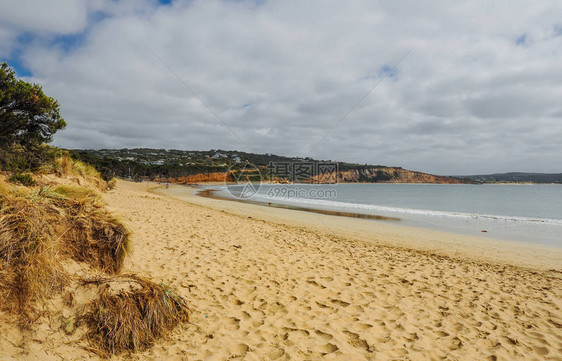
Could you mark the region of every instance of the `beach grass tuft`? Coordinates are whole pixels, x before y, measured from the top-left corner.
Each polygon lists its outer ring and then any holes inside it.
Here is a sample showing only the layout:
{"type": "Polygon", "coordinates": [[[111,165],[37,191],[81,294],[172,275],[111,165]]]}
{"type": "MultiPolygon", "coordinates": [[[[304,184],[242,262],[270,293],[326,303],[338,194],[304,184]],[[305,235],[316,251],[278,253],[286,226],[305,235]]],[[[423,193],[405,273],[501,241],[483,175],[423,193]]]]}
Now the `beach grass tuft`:
{"type": "Polygon", "coordinates": [[[188,321],[188,308],[184,300],[163,284],[156,284],[143,278],[133,275],[119,277],[101,277],[89,282],[104,284],[99,298],[89,304],[88,311],[84,318],[88,327],[88,337],[90,341],[97,349],[99,354],[120,354],[124,352],[133,352],[146,349],[153,345],[156,339],[166,336],[169,331],[179,324],[188,321]]]}
{"type": "Polygon", "coordinates": [[[97,196],[91,193],[72,190],[68,194],[66,212],[69,226],[63,237],[67,246],[67,250],[73,259],[80,262],[85,262],[108,274],[115,274],[120,272],[126,256],[130,250],[130,233],[120,220],[102,207],[97,196]]]}

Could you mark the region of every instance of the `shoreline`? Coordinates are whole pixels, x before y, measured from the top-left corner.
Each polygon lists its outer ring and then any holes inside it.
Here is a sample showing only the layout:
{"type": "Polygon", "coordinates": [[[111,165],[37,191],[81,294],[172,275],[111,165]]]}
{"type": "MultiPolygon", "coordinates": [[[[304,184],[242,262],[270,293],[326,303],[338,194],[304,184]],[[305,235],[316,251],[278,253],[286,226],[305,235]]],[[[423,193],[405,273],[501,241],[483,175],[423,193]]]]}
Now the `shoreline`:
{"type": "Polygon", "coordinates": [[[395,221],[389,221],[377,216],[367,219],[337,212],[318,212],[296,207],[270,206],[256,202],[231,200],[223,197],[197,195],[201,187],[170,184],[169,190],[160,185],[146,182],[151,192],[210,208],[250,218],[286,225],[311,228],[320,231],[328,231],[336,235],[388,246],[400,247],[462,259],[529,268],[548,271],[554,270],[562,273],[562,249],[558,248],[472,235],[461,234],[400,224],[395,221]]]}
{"type": "Polygon", "coordinates": [[[272,203],[265,204],[261,202],[248,200],[236,199],[231,199],[213,194],[217,191],[213,189],[202,189],[200,187],[196,194],[197,196],[220,200],[227,201],[232,201],[249,204],[260,205],[260,206],[277,208],[294,210],[328,215],[375,220],[388,221],[401,221],[401,218],[366,214],[347,212],[325,210],[313,208],[300,207],[292,205],[287,205],[272,203]]]}

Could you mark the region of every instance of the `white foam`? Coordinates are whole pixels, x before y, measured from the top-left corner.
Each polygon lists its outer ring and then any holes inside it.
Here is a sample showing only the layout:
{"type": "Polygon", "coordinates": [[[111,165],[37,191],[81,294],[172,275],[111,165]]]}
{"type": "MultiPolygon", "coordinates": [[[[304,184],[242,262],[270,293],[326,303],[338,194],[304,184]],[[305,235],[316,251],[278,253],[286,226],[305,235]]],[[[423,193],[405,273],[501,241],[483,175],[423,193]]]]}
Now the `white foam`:
{"type": "MultiPolygon", "coordinates": [[[[385,206],[370,204],[365,204],[319,199],[277,197],[262,193],[256,193],[250,200],[259,202],[298,206],[298,207],[315,208],[326,210],[339,211],[353,211],[356,213],[399,216],[403,215],[450,218],[461,220],[462,219],[467,219],[497,222],[505,222],[539,224],[546,224],[562,226],[562,219],[538,218],[485,214],[458,212],[431,210],[411,208],[385,206]]],[[[227,186],[216,185],[214,186],[208,186],[203,188],[216,190],[224,197],[235,198],[227,191],[227,186]]]]}
{"type": "MultiPolygon", "coordinates": [[[[335,201],[315,199],[297,198],[293,198],[289,200],[285,197],[272,197],[265,194],[258,193],[250,199],[254,201],[269,203],[268,202],[286,205],[291,205],[312,208],[318,208],[337,211],[339,210],[346,211],[354,210],[358,213],[385,215],[398,215],[402,214],[407,215],[430,216],[435,217],[443,217],[487,220],[501,222],[519,222],[538,223],[558,225],[562,226],[562,220],[545,218],[536,218],[517,216],[510,216],[470,213],[430,210],[384,206],[368,204],[363,204],[335,201]]],[[[220,190],[224,191],[226,187],[220,190]]]]}

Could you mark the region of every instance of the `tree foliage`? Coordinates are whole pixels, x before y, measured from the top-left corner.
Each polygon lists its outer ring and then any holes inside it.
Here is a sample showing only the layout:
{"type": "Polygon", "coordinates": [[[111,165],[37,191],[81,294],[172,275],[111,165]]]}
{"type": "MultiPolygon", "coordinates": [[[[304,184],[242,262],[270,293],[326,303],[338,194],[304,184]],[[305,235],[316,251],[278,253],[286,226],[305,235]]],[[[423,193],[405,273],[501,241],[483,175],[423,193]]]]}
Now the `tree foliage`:
{"type": "Polygon", "coordinates": [[[15,71],[5,62],[0,64],[0,170],[16,172],[22,172],[33,171],[52,158],[52,149],[44,144],[52,140],[53,133],[63,128],[67,125],[60,114],[58,101],[45,95],[39,85],[26,82],[16,78],[15,71]]]}
{"type": "Polygon", "coordinates": [[[21,146],[28,150],[34,149],[45,143],[50,142],[54,133],[67,125],[60,114],[58,101],[45,95],[41,87],[36,84],[32,84],[16,78],[14,70],[5,62],[0,65],[0,146],[5,149],[6,147],[21,146]]]}

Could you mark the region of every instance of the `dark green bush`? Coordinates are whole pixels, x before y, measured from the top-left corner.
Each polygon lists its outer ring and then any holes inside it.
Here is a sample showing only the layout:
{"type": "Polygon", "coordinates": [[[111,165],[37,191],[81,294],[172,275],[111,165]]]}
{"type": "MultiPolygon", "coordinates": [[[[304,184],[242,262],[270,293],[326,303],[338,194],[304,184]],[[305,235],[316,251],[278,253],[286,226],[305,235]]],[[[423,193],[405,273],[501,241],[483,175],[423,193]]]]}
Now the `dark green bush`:
{"type": "Polygon", "coordinates": [[[41,86],[29,83],[17,78],[14,70],[5,62],[0,62],[0,170],[15,173],[21,173],[37,171],[42,166],[52,159],[52,152],[44,144],[51,141],[54,133],[66,126],[65,120],[61,117],[58,101],[44,94],[41,86]]]}
{"type": "Polygon", "coordinates": [[[30,174],[15,173],[14,172],[9,179],[9,181],[16,184],[20,184],[26,186],[31,186],[37,183],[35,181],[33,178],[30,174]]]}
{"type": "Polygon", "coordinates": [[[40,169],[41,167],[52,163],[59,151],[57,148],[51,147],[45,145],[28,149],[18,145],[13,145],[13,146],[2,148],[0,150],[0,170],[15,173],[19,173],[34,172],[40,169]]]}

